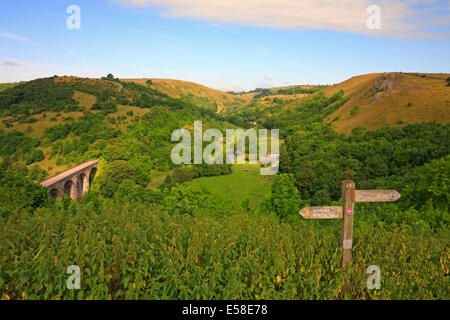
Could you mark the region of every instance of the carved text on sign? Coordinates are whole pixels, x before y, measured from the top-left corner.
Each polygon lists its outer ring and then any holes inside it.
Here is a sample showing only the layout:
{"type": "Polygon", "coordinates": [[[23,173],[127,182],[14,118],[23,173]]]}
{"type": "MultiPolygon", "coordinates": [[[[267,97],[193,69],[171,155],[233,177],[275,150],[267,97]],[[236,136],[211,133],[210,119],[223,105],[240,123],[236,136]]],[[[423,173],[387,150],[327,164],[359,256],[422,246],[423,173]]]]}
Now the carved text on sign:
{"type": "Polygon", "coordinates": [[[396,201],[401,197],[400,193],[395,190],[355,190],[355,202],[391,202],[396,201]]]}
{"type": "Polygon", "coordinates": [[[323,206],[319,207],[306,207],[302,209],[299,213],[301,216],[307,219],[341,219],[343,215],[343,207],[341,206],[323,206]]]}

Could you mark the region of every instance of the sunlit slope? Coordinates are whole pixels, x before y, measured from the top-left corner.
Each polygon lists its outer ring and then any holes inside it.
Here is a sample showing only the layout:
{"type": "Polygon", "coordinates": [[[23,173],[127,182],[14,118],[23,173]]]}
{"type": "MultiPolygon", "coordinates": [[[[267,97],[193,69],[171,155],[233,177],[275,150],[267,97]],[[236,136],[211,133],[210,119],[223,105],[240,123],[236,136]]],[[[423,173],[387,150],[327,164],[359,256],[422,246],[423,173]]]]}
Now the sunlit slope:
{"type": "Polygon", "coordinates": [[[450,75],[446,74],[389,73],[377,73],[357,76],[323,90],[326,96],[330,96],[342,89],[349,101],[326,118],[326,121],[332,121],[335,129],[339,132],[348,134],[356,127],[363,127],[370,131],[383,126],[403,125],[409,123],[429,121],[435,120],[446,124],[450,119],[450,88],[447,84],[446,80],[450,75]]]}
{"type": "Polygon", "coordinates": [[[11,87],[12,87],[18,83],[0,83],[0,92],[1,92],[11,87]]]}
{"type": "MultiPolygon", "coordinates": [[[[0,130],[9,131],[17,131],[25,133],[31,137],[41,139],[44,135],[46,129],[53,126],[61,124],[69,123],[82,117],[85,112],[95,113],[99,113],[99,110],[90,110],[97,100],[97,97],[93,94],[108,90],[119,92],[123,89],[120,84],[100,79],[73,77],[54,77],[54,83],[61,83],[70,86],[75,85],[76,89],[72,97],[85,111],[60,111],[56,112],[48,111],[41,113],[31,114],[30,117],[36,120],[35,122],[19,121],[10,116],[5,116],[0,113],[0,130]],[[11,122],[7,126],[5,121],[11,122]]],[[[123,105],[119,103],[117,112],[110,113],[108,116],[115,119],[125,116],[127,112],[132,111],[134,116],[141,116],[149,110],[129,105],[123,105]]],[[[12,87],[19,83],[6,83],[0,85],[0,92],[12,87]]],[[[23,84],[31,84],[33,81],[21,82],[23,84]]],[[[130,98],[133,97],[133,92],[128,92],[130,98]]],[[[123,127],[128,123],[123,122],[123,127]]]]}
{"type": "Polygon", "coordinates": [[[262,92],[249,92],[242,95],[242,97],[249,98],[254,100],[259,103],[268,104],[267,102],[276,99],[282,100],[288,106],[292,104],[297,104],[308,98],[316,92],[320,91],[323,87],[327,87],[320,85],[291,85],[289,86],[284,86],[267,88],[264,90],[269,90],[271,94],[260,96],[262,92]],[[296,92],[296,90],[313,90],[313,92],[296,92]]]}
{"type": "MultiPolygon", "coordinates": [[[[150,79],[152,83],[151,88],[159,91],[171,97],[176,98],[188,97],[189,96],[201,99],[193,101],[201,103],[201,100],[217,103],[217,112],[224,110],[242,106],[246,104],[250,101],[250,97],[237,96],[218,90],[213,89],[196,83],[185,81],[169,79],[150,79]]],[[[134,82],[142,85],[146,85],[148,79],[121,79],[122,81],[129,82],[134,82]]]]}

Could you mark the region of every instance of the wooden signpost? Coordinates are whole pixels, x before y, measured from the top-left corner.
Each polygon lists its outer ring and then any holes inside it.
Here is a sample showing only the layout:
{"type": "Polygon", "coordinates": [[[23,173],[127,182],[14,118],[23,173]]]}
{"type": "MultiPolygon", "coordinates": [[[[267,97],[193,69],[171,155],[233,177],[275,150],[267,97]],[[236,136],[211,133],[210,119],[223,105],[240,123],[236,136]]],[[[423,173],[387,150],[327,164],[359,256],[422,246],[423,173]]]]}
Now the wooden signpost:
{"type": "Polygon", "coordinates": [[[341,262],[342,268],[345,268],[346,264],[351,261],[352,253],[354,205],[355,202],[391,202],[396,201],[401,197],[400,193],[395,190],[356,190],[354,181],[349,180],[342,181],[342,192],[343,206],[304,207],[299,213],[304,219],[341,219],[341,230],[340,245],[343,250],[343,254],[341,262]]]}
{"type": "Polygon", "coordinates": [[[343,213],[342,206],[331,206],[327,207],[306,207],[304,208],[299,212],[302,217],[306,219],[340,219],[343,217],[343,213]]]}

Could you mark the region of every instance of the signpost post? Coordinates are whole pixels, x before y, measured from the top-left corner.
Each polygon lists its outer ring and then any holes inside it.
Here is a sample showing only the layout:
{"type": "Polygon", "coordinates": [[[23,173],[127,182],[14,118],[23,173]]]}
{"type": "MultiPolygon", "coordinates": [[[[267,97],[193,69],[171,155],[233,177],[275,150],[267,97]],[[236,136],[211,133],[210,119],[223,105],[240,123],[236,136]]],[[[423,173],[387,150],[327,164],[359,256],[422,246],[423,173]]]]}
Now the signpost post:
{"type": "Polygon", "coordinates": [[[352,253],[354,205],[355,202],[391,202],[396,201],[401,197],[400,193],[395,190],[355,190],[355,183],[351,180],[346,180],[342,182],[342,196],[343,206],[304,207],[299,213],[304,219],[341,219],[341,228],[340,245],[343,250],[343,255],[341,261],[342,269],[351,261],[352,253]]]}
{"type": "Polygon", "coordinates": [[[344,216],[341,222],[341,228],[340,245],[343,250],[343,254],[341,262],[343,269],[347,263],[351,260],[352,254],[353,227],[354,207],[355,183],[350,180],[346,180],[342,182],[342,194],[343,202],[344,216]]]}

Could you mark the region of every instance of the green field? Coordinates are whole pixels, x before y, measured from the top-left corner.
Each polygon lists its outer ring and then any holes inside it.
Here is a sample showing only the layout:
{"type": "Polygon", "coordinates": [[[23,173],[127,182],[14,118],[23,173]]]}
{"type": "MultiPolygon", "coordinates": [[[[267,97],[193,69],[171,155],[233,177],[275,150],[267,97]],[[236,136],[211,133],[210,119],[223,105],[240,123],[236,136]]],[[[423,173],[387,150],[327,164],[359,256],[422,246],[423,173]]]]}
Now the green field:
{"type": "Polygon", "coordinates": [[[270,196],[272,181],[272,177],[268,176],[262,176],[259,171],[235,171],[228,175],[213,177],[205,177],[199,178],[187,183],[196,186],[204,187],[212,193],[228,200],[240,203],[249,198],[251,207],[257,207],[265,197],[270,196]]]}

